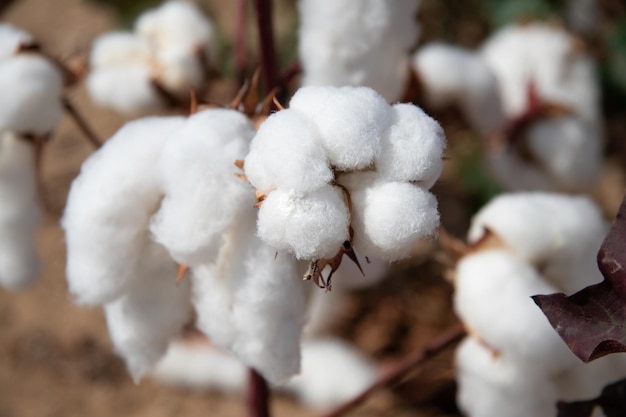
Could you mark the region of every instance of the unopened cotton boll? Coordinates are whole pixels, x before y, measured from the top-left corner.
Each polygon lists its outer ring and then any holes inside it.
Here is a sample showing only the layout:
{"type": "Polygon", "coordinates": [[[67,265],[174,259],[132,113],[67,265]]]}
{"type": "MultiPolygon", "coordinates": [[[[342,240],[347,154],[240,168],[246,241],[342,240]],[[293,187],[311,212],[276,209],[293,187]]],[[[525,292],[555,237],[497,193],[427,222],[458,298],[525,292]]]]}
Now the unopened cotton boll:
{"type": "Polygon", "coordinates": [[[63,112],[61,101],[63,82],[61,73],[52,63],[40,56],[23,54],[0,62],[0,90],[4,92],[0,97],[0,130],[10,130],[22,133],[41,134],[46,134],[52,131],[62,116],[63,112]]]}
{"type": "Polygon", "coordinates": [[[353,170],[366,168],[372,164],[380,149],[383,132],[391,122],[391,108],[381,96],[370,88],[360,87],[311,87],[300,88],[291,99],[289,106],[313,122],[317,127],[320,133],[320,138],[330,163],[335,168],[339,170],[353,170]]]}
{"type": "Polygon", "coordinates": [[[172,133],[165,146],[159,161],[160,183],[165,195],[160,208],[152,220],[151,229],[155,240],[165,246],[176,261],[191,266],[202,264],[216,258],[219,248],[223,243],[221,235],[244,210],[254,205],[254,193],[250,186],[235,176],[237,169],[234,164],[235,160],[244,158],[250,141],[255,132],[251,122],[242,114],[234,110],[212,109],[197,113],[186,120],[183,126],[172,133]]]}
{"type": "Polygon", "coordinates": [[[353,245],[362,255],[376,257],[389,261],[394,261],[408,256],[412,245],[420,239],[434,234],[439,222],[439,217],[436,198],[432,194],[413,184],[396,182],[376,182],[368,186],[351,192],[352,204],[352,224],[354,231],[353,245]]]}
{"type": "Polygon", "coordinates": [[[40,211],[37,199],[37,187],[35,173],[34,151],[32,146],[12,133],[6,132],[0,134],[0,202],[0,265],[0,284],[12,290],[20,290],[30,286],[38,276],[39,270],[39,258],[35,247],[34,236],[40,217],[40,211]]]}
{"type": "Polygon", "coordinates": [[[349,216],[348,209],[341,190],[337,187],[327,185],[311,193],[303,195],[292,191],[275,190],[268,195],[259,209],[257,227],[259,237],[280,252],[284,250],[292,253],[299,259],[325,259],[334,256],[348,237],[349,216]]]}
{"type": "Polygon", "coordinates": [[[191,307],[189,291],[189,281],[176,282],[176,265],[168,256],[165,250],[157,244],[151,242],[144,252],[137,268],[138,279],[126,294],[104,307],[110,335],[117,352],[123,357],[135,382],[137,382],[147,374],[155,363],[165,354],[170,340],[180,331],[191,315],[191,307]]]}
{"type": "Polygon", "coordinates": [[[3,60],[12,56],[16,53],[20,45],[28,44],[33,42],[32,36],[26,32],[7,23],[0,23],[0,60],[3,60]]]}
{"type": "Polygon", "coordinates": [[[331,182],[334,177],[330,168],[326,154],[320,140],[320,134],[314,124],[303,115],[293,110],[288,109],[273,114],[261,125],[250,146],[250,151],[246,157],[244,165],[247,178],[256,189],[266,194],[276,188],[287,190],[292,190],[304,193],[313,191],[331,182]]]}
{"type": "Polygon", "coordinates": [[[376,159],[376,169],[382,178],[391,181],[397,181],[416,182],[425,189],[429,189],[439,177],[443,168],[442,156],[446,143],[444,133],[440,125],[418,107],[410,104],[397,104],[392,107],[392,114],[391,123],[383,135],[381,149],[376,159]]]}
{"type": "Polygon", "coordinates": [[[300,18],[299,39],[299,53],[303,68],[303,85],[366,86],[373,88],[391,102],[400,98],[408,76],[408,51],[416,41],[419,27],[415,19],[419,1],[414,0],[401,2],[382,0],[355,3],[348,0],[299,0],[298,5],[298,13],[300,18]]]}
{"type": "Polygon", "coordinates": [[[280,388],[293,393],[304,403],[309,406],[319,408],[326,408],[335,406],[355,397],[371,385],[377,377],[377,371],[374,363],[345,342],[338,339],[305,340],[302,346],[302,369],[301,373],[288,382],[285,386],[280,388]]]}
{"type": "Polygon", "coordinates": [[[545,281],[533,267],[504,250],[486,250],[463,257],[457,265],[456,272],[454,304],[455,311],[467,326],[480,338],[500,355],[526,363],[526,367],[540,369],[546,372],[557,372],[568,368],[577,359],[555,332],[543,314],[530,297],[539,294],[549,294],[557,292],[556,288],[545,281]]]}
{"type": "Polygon", "coordinates": [[[424,88],[429,103],[433,106],[440,107],[450,105],[456,105],[460,107],[470,124],[480,132],[486,134],[501,128],[505,122],[505,117],[498,86],[498,81],[493,73],[479,54],[461,47],[438,43],[431,43],[420,48],[413,57],[413,65],[424,88]]]}
{"type": "Polygon", "coordinates": [[[68,255],[66,272],[70,291],[79,303],[96,304],[112,302],[126,292],[139,278],[139,261],[147,247],[151,244],[148,229],[150,218],[157,209],[162,194],[158,182],[157,162],[169,134],[182,125],[185,119],[181,117],[154,118],[136,120],[126,124],[96,152],[83,163],[80,173],[72,184],[62,222],[66,235],[68,255]]]}
{"type": "Polygon", "coordinates": [[[477,242],[484,234],[486,229],[495,234],[517,256],[541,269],[543,275],[561,291],[571,294],[586,286],[603,280],[596,265],[596,254],[608,230],[599,207],[586,197],[535,192],[537,193],[514,193],[498,196],[474,216],[468,234],[469,243],[477,242]]]}

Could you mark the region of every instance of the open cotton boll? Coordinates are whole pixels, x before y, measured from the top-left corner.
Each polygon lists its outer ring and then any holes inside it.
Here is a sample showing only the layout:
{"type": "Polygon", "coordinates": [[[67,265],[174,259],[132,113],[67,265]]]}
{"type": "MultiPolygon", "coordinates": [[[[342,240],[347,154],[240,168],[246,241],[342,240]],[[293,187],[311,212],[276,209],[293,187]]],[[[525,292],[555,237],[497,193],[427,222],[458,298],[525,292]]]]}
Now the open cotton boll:
{"type": "Polygon", "coordinates": [[[342,193],[338,187],[327,185],[311,193],[303,195],[292,191],[276,190],[270,193],[263,202],[258,213],[257,232],[259,237],[272,247],[279,251],[285,250],[294,254],[296,258],[305,260],[330,258],[338,252],[341,246],[348,238],[349,215],[347,206],[342,193]]]}
{"type": "Polygon", "coordinates": [[[262,193],[268,193],[275,188],[298,191],[304,193],[313,191],[332,181],[334,177],[330,167],[316,127],[303,115],[293,110],[288,109],[273,114],[261,125],[250,146],[250,151],[246,157],[244,165],[246,175],[251,184],[262,193]]]}
{"type": "Polygon", "coordinates": [[[89,59],[89,64],[92,70],[97,70],[107,68],[136,66],[137,65],[147,67],[151,65],[152,57],[152,52],[148,42],[132,33],[126,32],[111,32],[99,36],[94,42],[91,49],[89,59]]]}
{"type": "Polygon", "coordinates": [[[126,124],[96,152],[83,163],[80,173],[72,184],[62,222],[66,235],[68,254],[66,273],[70,291],[81,304],[97,304],[111,302],[127,291],[139,279],[138,263],[147,247],[151,244],[148,229],[150,218],[157,208],[162,194],[158,184],[157,162],[164,144],[170,133],[183,124],[185,119],[181,117],[155,117],[137,120],[126,124]]]}
{"type": "Polygon", "coordinates": [[[397,104],[392,107],[392,114],[391,123],[383,135],[381,150],[376,159],[376,169],[382,178],[392,181],[418,182],[423,188],[428,189],[432,186],[440,175],[443,167],[442,157],[446,142],[444,133],[440,125],[418,107],[410,104],[397,104]]]}
{"type": "Polygon", "coordinates": [[[526,366],[526,362],[515,362],[504,356],[497,357],[487,348],[474,338],[468,337],[460,344],[455,353],[456,375],[458,389],[457,394],[457,403],[465,415],[476,417],[499,417],[503,416],[512,417],[552,417],[556,415],[556,409],[557,393],[551,379],[541,370],[531,366],[526,366]]]}
{"type": "Polygon", "coordinates": [[[151,376],[169,385],[198,389],[213,389],[228,392],[241,392],[246,385],[247,377],[247,369],[239,360],[230,354],[206,343],[196,343],[183,340],[174,340],[170,344],[166,354],[155,366],[151,372],[151,376]]]}
{"type": "Polygon", "coordinates": [[[155,110],[162,106],[162,100],[152,83],[152,74],[150,68],[141,66],[130,66],[126,67],[102,69],[89,73],[86,81],[87,89],[94,102],[100,106],[110,108],[121,113],[130,114],[140,112],[147,112],[155,110]]]}
{"type": "Polygon", "coordinates": [[[148,10],[141,14],[135,23],[134,30],[141,37],[145,39],[156,49],[179,48],[186,49],[189,53],[193,53],[197,50],[205,53],[207,58],[213,60],[215,53],[215,31],[212,23],[194,3],[183,1],[169,1],[156,8],[148,10]]]}
{"type": "Polygon", "coordinates": [[[472,243],[478,241],[488,229],[496,235],[519,257],[541,269],[543,275],[548,279],[561,291],[571,294],[586,286],[602,280],[596,262],[596,254],[608,230],[607,225],[598,206],[587,197],[535,192],[536,193],[514,193],[498,196],[474,216],[468,234],[468,241],[472,243]]]}
{"type": "Polygon", "coordinates": [[[374,363],[345,342],[338,339],[305,340],[302,345],[302,371],[285,385],[278,388],[294,394],[306,405],[318,408],[329,408],[349,400],[362,392],[373,383],[377,376],[377,371],[374,363]]]}
{"type": "Polygon", "coordinates": [[[362,87],[325,87],[312,86],[300,88],[290,100],[290,108],[302,114],[316,125],[320,133],[320,138],[332,166],[340,170],[353,170],[365,168],[372,164],[379,151],[382,134],[391,121],[391,108],[386,102],[383,97],[370,88],[362,87]]]}
{"type": "Polygon", "coordinates": [[[348,0],[302,0],[297,3],[300,21],[299,36],[299,53],[303,68],[303,85],[367,86],[375,89],[390,102],[400,98],[408,76],[408,65],[407,54],[417,39],[419,27],[415,20],[419,2],[415,0],[398,2],[382,0],[355,3],[348,0]]]}
{"type": "Polygon", "coordinates": [[[466,325],[480,338],[502,356],[525,362],[527,367],[535,367],[546,372],[557,372],[565,369],[577,360],[554,331],[543,314],[530,297],[539,294],[549,294],[557,292],[556,288],[546,282],[530,265],[504,250],[486,250],[463,257],[457,264],[455,285],[454,306],[456,312],[466,325]]]}
{"type": "Polygon", "coordinates": [[[170,92],[179,96],[188,97],[192,88],[199,89],[204,81],[204,70],[200,61],[196,56],[190,55],[185,49],[172,47],[173,48],[162,49],[156,52],[156,65],[155,78],[170,92]]]}
{"type": "Polygon", "coordinates": [[[434,234],[439,222],[439,217],[436,198],[432,194],[413,184],[396,182],[379,182],[363,189],[352,191],[351,195],[353,212],[352,223],[354,231],[353,245],[362,255],[376,257],[388,261],[394,261],[408,256],[412,245],[420,239],[434,234]]]}
{"type": "Polygon", "coordinates": [[[413,57],[413,65],[424,88],[428,100],[431,105],[438,107],[453,105],[458,105],[470,123],[474,127],[484,134],[492,132],[502,127],[505,122],[505,117],[500,96],[497,79],[480,55],[467,49],[456,46],[435,42],[426,45],[419,49],[413,57]]]}
{"type": "Polygon", "coordinates": [[[61,98],[63,86],[63,79],[61,73],[52,63],[40,56],[29,54],[23,54],[0,62],[0,91],[4,92],[0,96],[0,130],[10,130],[21,133],[43,134],[50,133],[57,124],[63,113],[61,98]]]}
{"type": "Polygon", "coordinates": [[[152,220],[151,229],[155,240],[165,246],[176,261],[191,266],[197,265],[214,260],[222,243],[221,235],[244,210],[254,205],[254,193],[250,186],[235,176],[237,169],[233,162],[245,156],[250,141],[255,132],[251,122],[240,112],[224,109],[211,109],[194,114],[185,121],[184,125],[172,133],[165,146],[159,161],[160,183],[165,195],[160,208],[152,220]]]}
{"type": "Polygon", "coordinates": [[[0,23],[0,61],[13,56],[21,44],[28,44],[33,42],[32,36],[26,32],[7,23],[0,23]]]}
{"type": "Polygon", "coordinates": [[[123,357],[135,382],[137,382],[146,375],[155,363],[166,353],[169,342],[182,328],[191,316],[191,307],[188,281],[177,283],[175,278],[177,267],[162,247],[154,243],[150,243],[142,254],[137,271],[138,279],[126,294],[104,307],[110,335],[117,352],[123,357]]]}
{"type": "Polygon", "coordinates": [[[39,258],[35,247],[34,236],[40,217],[40,211],[37,199],[37,189],[35,171],[34,152],[32,146],[12,133],[6,132],[0,134],[0,202],[0,268],[0,284],[12,290],[20,290],[30,286],[38,276],[39,270],[39,258]]]}

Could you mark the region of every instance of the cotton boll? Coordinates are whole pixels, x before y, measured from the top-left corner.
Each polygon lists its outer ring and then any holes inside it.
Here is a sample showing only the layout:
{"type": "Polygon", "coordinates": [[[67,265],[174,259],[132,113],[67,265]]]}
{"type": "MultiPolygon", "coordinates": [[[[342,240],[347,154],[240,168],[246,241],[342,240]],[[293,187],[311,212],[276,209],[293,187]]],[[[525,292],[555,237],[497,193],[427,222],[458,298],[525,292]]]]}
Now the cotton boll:
{"type": "Polygon", "coordinates": [[[561,291],[571,294],[586,286],[602,280],[595,261],[597,252],[608,230],[599,208],[588,197],[582,197],[536,192],[538,193],[517,193],[507,194],[497,197],[474,216],[467,238],[470,243],[478,241],[487,229],[495,234],[519,257],[541,269],[543,275],[561,291]]]}
{"type": "Polygon", "coordinates": [[[79,176],[73,181],[62,221],[68,249],[67,276],[70,291],[79,303],[95,304],[112,302],[126,292],[139,278],[138,263],[150,242],[148,227],[150,218],[158,206],[162,194],[157,181],[157,161],[168,135],[185,122],[182,117],[146,118],[126,124],[95,153],[83,163],[79,176]]]}
{"type": "Polygon", "coordinates": [[[302,114],[310,120],[317,126],[320,133],[320,138],[332,166],[340,170],[353,170],[366,168],[374,162],[374,158],[380,150],[380,142],[384,131],[391,122],[391,112],[390,107],[382,97],[372,89],[363,87],[303,87],[298,90],[290,101],[290,108],[302,114]]]}
{"type": "Polygon", "coordinates": [[[156,55],[157,67],[155,78],[169,91],[181,97],[188,97],[190,93],[191,89],[199,89],[202,85],[204,81],[204,70],[200,61],[197,56],[191,55],[183,48],[173,48],[159,50],[156,55]]]}
{"type": "Polygon", "coordinates": [[[557,372],[568,368],[577,359],[555,332],[543,314],[530,297],[539,294],[549,294],[557,292],[556,288],[548,283],[529,265],[503,250],[485,250],[462,258],[457,265],[456,272],[454,303],[455,311],[467,326],[486,343],[501,355],[525,362],[528,368],[542,369],[546,372],[557,372]]]}
{"type": "Polygon", "coordinates": [[[12,290],[21,290],[31,285],[38,276],[39,270],[39,259],[35,248],[34,235],[40,219],[40,211],[37,199],[37,190],[35,173],[34,152],[32,146],[12,133],[7,132],[0,134],[0,202],[0,265],[0,284],[12,290]]]}
{"type": "Polygon", "coordinates": [[[434,106],[439,107],[450,105],[458,105],[472,126],[484,134],[489,133],[501,128],[505,122],[505,118],[499,94],[498,81],[488,66],[478,54],[472,51],[459,47],[436,42],[425,45],[417,51],[413,58],[413,65],[424,87],[429,103],[434,106]]]}
{"type": "Polygon", "coordinates": [[[151,376],[169,385],[173,386],[200,389],[214,389],[226,392],[243,392],[247,379],[247,370],[241,362],[230,354],[204,343],[195,343],[182,340],[174,340],[170,344],[166,354],[156,365],[152,371],[151,376]]]}
{"type": "Polygon", "coordinates": [[[98,70],[108,68],[114,68],[135,66],[150,67],[152,60],[152,52],[148,42],[132,33],[126,32],[111,32],[98,37],[94,42],[90,52],[89,61],[92,70],[98,70]]]}
{"type": "Polygon", "coordinates": [[[32,43],[33,39],[31,35],[26,32],[7,23],[0,23],[0,60],[6,59],[14,55],[17,51],[20,45],[32,43]]]}
{"type": "Polygon", "coordinates": [[[163,248],[151,242],[143,252],[137,269],[138,279],[125,295],[105,306],[106,318],[112,340],[117,352],[123,357],[133,378],[137,382],[146,375],[154,364],[165,354],[170,340],[180,331],[191,315],[191,305],[189,299],[189,281],[176,282],[176,264],[172,262],[163,248]]]}
{"type": "Polygon", "coordinates": [[[442,156],[446,143],[444,133],[440,125],[418,107],[410,104],[397,104],[392,107],[392,116],[391,123],[383,135],[381,150],[376,159],[376,169],[382,178],[391,181],[411,181],[418,182],[423,188],[428,189],[433,185],[441,173],[443,167],[442,156]]]}
{"type": "Polygon", "coordinates": [[[192,266],[208,262],[216,258],[219,248],[223,243],[221,235],[245,209],[254,206],[254,192],[250,186],[234,175],[238,171],[233,162],[245,156],[249,142],[255,132],[251,122],[242,114],[234,110],[210,109],[191,116],[180,129],[176,130],[169,138],[159,161],[160,183],[166,195],[152,221],[151,230],[155,239],[169,250],[174,259],[181,263],[192,266]]]}
{"type": "Polygon", "coordinates": [[[455,356],[458,391],[457,392],[457,403],[464,414],[474,417],[499,417],[505,415],[509,417],[552,417],[556,415],[556,403],[558,399],[556,390],[550,379],[540,370],[522,363],[509,360],[505,355],[495,357],[491,351],[474,338],[468,337],[457,348],[455,356]]]}
{"type": "Polygon", "coordinates": [[[0,130],[10,130],[22,133],[43,134],[50,133],[59,121],[63,113],[61,102],[63,80],[60,71],[51,63],[40,56],[23,54],[0,62],[0,90],[4,92],[0,97],[0,130]]]}
{"type": "Polygon", "coordinates": [[[303,195],[290,191],[276,190],[270,193],[264,201],[258,213],[257,232],[259,237],[280,252],[284,250],[291,252],[299,259],[323,259],[332,257],[338,252],[341,246],[348,238],[349,215],[346,203],[340,189],[327,185],[311,193],[303,195]]]}
{"type": "Polygon", "coordinates": [[[153,85],[151,69],[143,66],[131,66],[127,67],[102,69],[90,73],[87,78],[87,89],[94,102],[103,107],[107,107],[119,112],[128,114],[153,111],[163,106],[163,100],[153,85]]]}
{"type": "Polygon", "coordinates": [[[392,261],[408,256],[412,245],[420,239],[433,234],[439,223],[439,217],[436,198],[432,194],[413,184],[394,182],[384,183],[375,183],[369,187],[351,192],[353,212],[352,223],[354,231],[353,246],[365,256],[377,257],[383,260],[392,261]]]}
{"type": "Polygon", "coordinates": [[[334,176],[329,166],[325,151],[320,141],[320,135],[315,125],[309,121],[306,117],[295,111],[287,109],[273,114],[261,125],[250,146],[250,152],[246,157],[244,166],[247,178],[256,189],[266,194],[275,188],[298,191],[304,193],[313,191],[323,186],[333,180],[334,176]]]}
{"type": "Polygon", "coordinates": [[[293,393],[306,405],[317,408],[327,408],[335,406],[355,397],[372,384],[378,375],[375,364],[346,343],[338,339],[306,340],[302,346],[302,372],[287,383],[282,389],[293,393]]]}

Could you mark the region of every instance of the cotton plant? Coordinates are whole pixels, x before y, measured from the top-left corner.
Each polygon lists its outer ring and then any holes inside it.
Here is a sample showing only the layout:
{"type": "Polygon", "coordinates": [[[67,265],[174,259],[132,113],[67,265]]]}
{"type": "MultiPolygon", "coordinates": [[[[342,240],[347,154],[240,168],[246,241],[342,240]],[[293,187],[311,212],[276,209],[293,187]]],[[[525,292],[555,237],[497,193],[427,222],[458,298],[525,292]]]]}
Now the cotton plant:
{"type": "Polygon", "coordinates": [[[8,24],[0,24],[0,87],[3,92],[0,98],[0,199],[2,203],[0,210],[0,283],[9,289],[18,290],[26,288],[37,279],[39,271],[39,261],[33,236],[39,224],[41,208],[38,202],[35,147],[51,134],[63,114],[62,93],[64,81],[62,72],[52,61],[37,53],[23,50],[34,42],[31,35],[8,24]]]}
{"type": "Polygon", "coordinates": [[[394,261],[409,255],[412,245],[419,240],[433,234],[439,223],[436,199],[428,190],[440,175],[445,138],[439,124],[416,106],[408,104],[388,105],[382,96],[368,87],[344,87],[310,86],[299,89],[290,101],[289,108],[271,115],[260,127],[251,144],[243,165],[246,177],[256,190],[259,208],[257,226],[258,236],[277,251],[292,253],[297,259],[311,262],[305,278],[314,278],[318,282],[326,265],[334,271],[344,254],[356,259],[355,253],[385,261],[394,261]]]}
{"type": "Polygon", "coordinates": [[[302,85],[355,86],[367,86],[374,89],[390,102],[394,102],[400,99],[409,81],[409,51],[416,43],[420,28],[416,20],[419,0],[398,1],[378,0],[363,2],[355,2],[347,0],[299,0],[297,5],[300,24],[298,49],[303,72],[302,85]]]}
{"type": "Polygon", "coordinates": [[[208,69],[216,60],[216,37],[214,25],[193,3],[182,1],[172,0],[141,14],[136,21],[132,32],[113,32],[104,34],[95,40],[89,58],[90,71],[86,81],[89,94],[96,103],[122,113],[135,113],[152,111],[172,102],[185,102],[189,97],[192,89],[200,90],[206,82],[208,69]]]}
{"type": "Polygon", "coordinates": [[[454,307],[469,333],[456,351],[456,369],[459,388],[456,401],[468,417],[517,416],[550,417],[556,415],[557,400],[576,400],[598,395],[604,386],[626,374],[626,362],[618,356],[607,357],[588,365],[582,363],[572,354],[531,299],[532,295],[560,292],[571,294],[586,286],[601,281],[602,277],[595,262],[596,254],[608,229],[600,209],[589,198],[537,192],[505,194],[496,198],[475,215],[468,233],[469,249],[456,265],[454,307]]]}

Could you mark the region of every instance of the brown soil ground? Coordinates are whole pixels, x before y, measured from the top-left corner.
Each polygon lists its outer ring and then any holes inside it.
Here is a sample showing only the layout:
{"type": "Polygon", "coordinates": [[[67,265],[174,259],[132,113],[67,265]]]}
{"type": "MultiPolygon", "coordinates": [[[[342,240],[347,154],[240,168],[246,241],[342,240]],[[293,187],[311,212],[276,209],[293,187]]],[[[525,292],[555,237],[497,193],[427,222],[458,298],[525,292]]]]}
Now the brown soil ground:
{"type": "MultiPolygon", "coordinates": [[[[42,166],[43,189],[42,198],[46,211],[37,240],[44,265],[39,282],[30,290],[22,293],[12,293],[0,288],[0,417],[104,417],[117,416],[150,417],[240,416],[246,413],[241,398],[211,393],[172,389],[150,380],[134,385],[121,362],[114,354],[101,310],[75,307],[69,298],[65,280],[65,244],[59,221],[71,181],[92,149],[69,119],[64,119],[45,152],[42,166]]],[[[445,268],[433,251],[432,244],[421,255],[397,265],[383,284],[346,297],[343,309],[336,319],[332,332],[352,341],[364,352],[373,356],[385,367],[426,344],[455,321],[450,302],[451,289],[444,279],[445,268]]],[[[52,53],[66,59],[87,50],[91,41],[97,34],[114,27],[114,16],[111,10],[81,0],[19,0],[2,17],[30,32],[52,53]]],[[[358,416],[432,417],[457,415],[454,404],[454,378],[451,360],[453,350],[449,349],[415,372],[401,384],[375,395],[364,405],[349,415],[358,416]]],[[[462,236],[469,220],[473,200],[453,180],[449,169],[433,192],[438,196],[444,225],[457,236],[462,236]]],[[[101,137],[108,137],[125,121],[119,116],[91,105],[80,85],[69,95],[101,137]]],[[[273,415],[302,417],[320,415],[317,411],[305,409],[290,398],[276,396],[272,402],[273,415]]],[[[216,15],[225,33],[232,33],[232,2],[216,1],[208,3],[208,9],[216,15]]],[[[602,191],[609,211],[616,210],[624,183],[620,170],[611,170],[614,179],[607,191],[602,191]]],[[[233,83],[225,83],[215,91],[215,100],[225,102],[234,94],[233,83]]],[[[463,137],[463,127],[452,124],[446,127],[449,137],[463,137]]],[[[469,26],[465,31],[470,40],[481,32],[469,26]]],[[[290,25],[284,22],[282,32],[288,32],[290,25]]]]}

